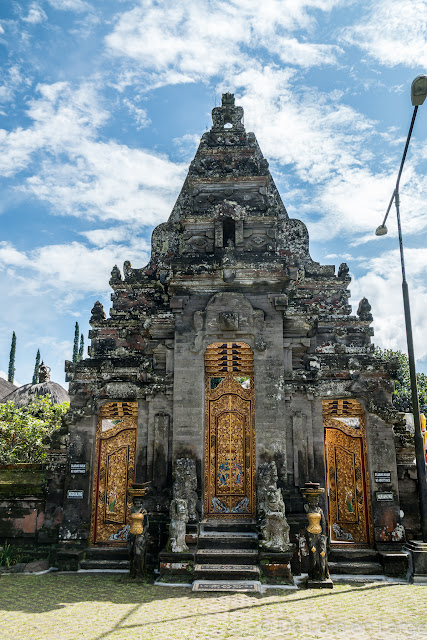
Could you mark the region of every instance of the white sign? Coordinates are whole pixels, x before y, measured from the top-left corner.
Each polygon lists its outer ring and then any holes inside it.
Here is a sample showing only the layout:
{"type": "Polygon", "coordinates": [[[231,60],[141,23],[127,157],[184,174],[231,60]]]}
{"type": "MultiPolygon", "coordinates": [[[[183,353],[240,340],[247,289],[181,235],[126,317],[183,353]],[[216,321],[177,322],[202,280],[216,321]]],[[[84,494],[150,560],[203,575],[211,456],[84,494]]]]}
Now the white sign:
{"type": "Polygon", "coordinates": [[[82,499],[83,497],[83,490],[67,490],[67,498],[78,499],[82,499]]]}
{"type": "Polygon", "coordinates": [[[84,474],[86,471],[86,463],[71,463],[70,468],[71,466],[70,470],[72,474],[84,474]]]}

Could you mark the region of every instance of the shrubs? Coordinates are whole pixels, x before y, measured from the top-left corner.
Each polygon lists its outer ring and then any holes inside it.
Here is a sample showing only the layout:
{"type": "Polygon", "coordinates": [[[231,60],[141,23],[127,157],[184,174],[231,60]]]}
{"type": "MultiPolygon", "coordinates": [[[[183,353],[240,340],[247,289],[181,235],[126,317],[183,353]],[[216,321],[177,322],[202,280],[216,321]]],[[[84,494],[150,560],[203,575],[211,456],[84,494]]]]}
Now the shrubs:
{"type": "Polygon", "coordinates": [[[0,405],[0,464],[31,463],[39,463],[44,461],[46,457],[46,444],[52,435],[59,430],[62,424],[62,417],[67,411],[70,403],[64,403],[55,405],[51,403],[50,396],[40,396],[35,399],[26,407],[18,408],[10,401],[0,405]]]}

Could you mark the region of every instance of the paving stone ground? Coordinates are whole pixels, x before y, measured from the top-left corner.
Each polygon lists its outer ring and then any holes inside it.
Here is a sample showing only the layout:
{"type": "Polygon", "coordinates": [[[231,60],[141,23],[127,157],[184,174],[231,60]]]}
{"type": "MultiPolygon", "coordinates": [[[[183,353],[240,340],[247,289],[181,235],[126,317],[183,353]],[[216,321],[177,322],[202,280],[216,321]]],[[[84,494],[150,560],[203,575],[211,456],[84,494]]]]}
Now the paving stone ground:
{"type": "Polygon", "coordinates": [[[0,577],[0,640],[149,640],[153,639],[182,640],[232,640],[265,638],[359,640],[427,639],[426,586],[377,582],[336,584],[333,590],[268,591],[264,594],[228,594],[192,593],[189,589],[155,586],[131,582],[124,576],[94,574],[90,575],[49,573],[44,575],[9,575],[0,577]]]}

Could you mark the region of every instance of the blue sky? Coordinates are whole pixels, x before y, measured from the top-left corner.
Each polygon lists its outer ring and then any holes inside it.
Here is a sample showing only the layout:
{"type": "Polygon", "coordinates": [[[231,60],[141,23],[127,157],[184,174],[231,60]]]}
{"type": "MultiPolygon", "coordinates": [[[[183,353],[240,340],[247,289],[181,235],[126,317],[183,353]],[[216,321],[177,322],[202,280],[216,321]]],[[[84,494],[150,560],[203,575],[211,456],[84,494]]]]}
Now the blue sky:
{"type": "MultiPolygon", "coordinates": [[[[137,268],[148,262],[151,228],[168,217],[202,133],[211,125],[210,113],[225,91],[232,91],[245,110],[245,129],[255,132],[290,216],[303,220],[309,229],[312,258],[325,264],[348,262],[353,279],[351,289],[354,306],[364,294],[372,302],[376,344],[383,347],[406,349],[395,211],[389,220],[389,235],[378,239],[373,232],[381,222],[392,193],[412,113],[409,88],[414,77],[427,71],[427,2],[423,0],[228,0],[163,0],[11,0],[0,3],[0,293],[1,297],[0,370],[7,371],[12,330],[17,334],[16,381],[26,383],[32,376],[37,347],[56,381],[64,383],[63,360],[71,358],[75,321],[79,322],[87,346],[88,321],[93,303],[99,298],[109,310],[109,279],[112,266],[128,260],[137,268]]],[[[427,371],[427,177],[427,102],[419,111],[401,185],[402,218],[414,327],[415,349],[420,370],[427,371]]]]}

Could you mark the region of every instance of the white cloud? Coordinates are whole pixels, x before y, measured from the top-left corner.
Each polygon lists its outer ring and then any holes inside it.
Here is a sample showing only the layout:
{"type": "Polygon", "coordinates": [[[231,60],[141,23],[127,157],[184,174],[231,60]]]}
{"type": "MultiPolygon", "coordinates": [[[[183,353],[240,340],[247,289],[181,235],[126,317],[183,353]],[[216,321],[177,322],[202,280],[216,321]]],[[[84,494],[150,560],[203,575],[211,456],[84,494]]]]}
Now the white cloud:
{"type": "Polygon", "coordinates": [[[54,9],[68,11],[83,12],[87,11],[91,9],[91,5],[83,0],[48,0],[49,3],[54,9]]]}
{"type": "MultiPolygon", "coordinates": [[[[375,337],[374,342],[383,348],[399,349],[406,352],[406,339],[401,282],[401,274],[399,250],[396,249],[370,259],[361,265],[365,271],[365,275],[353,279],[351,287],[352,294],[352,302],[356,305],[363,296],[367,297],[371,305],[374,318],[375,337]]],[[[415,354],[418,360],[426,359],[427,351],[425,339],[427,332],[427,315],[424,311],[427,297],[427,248],[406,248],[405,253],[407,277],[409,285],[415,354]]]]}
{"type": "Polygon", "coordinates": [[[123,98],[123,102],[128,109],[130,113],[133,117],[137,125],[137,129],[141,129],[148,126],[151,121],[147,114],[146,110],[136,106],[133,102],[127,98],[123,98]]]}
{"type": "Polygon", "coordinates": [[[27,113],[34,125],[26,129],[19,128],[9,132],[0,129],[0,140],[3,150],[0,160],[0,172],[5,176],[11,176],[22,169],[33,170],[32,174],[18,188],[34,195],[50,204],[57,213],[130,221],[137,220],[143,225],[151,225],[166,219],[180,188],[185,175],[186,167],[169,161],[167,157],[142,149],[133,149],[115,142],[97,142],[96,138],[102,125],[108,120],[108,113],[100,106],[95,87],[84,84],[74,92],[66,82],[59,82],[52,85],[39,85],[40,98],[31,101],[27,113]]]}
{"type": "Polygon", "coordinates": [[[357,24],[346,28],[343,32],[343,41],[359,47],[384,65],[391,66],[402,64],[423,70],[427,67],[427,4],[425,0],[374,0],[367,16],[357,24]]]}
{"type": "Polygon", "coordinates": [[[39,4],[35,2],[32,2],[29,8],[28,15],[22,18],[23,21],[28,23],[35,24],[42,22],[47,20],[47,15],[39,4]]]}
{"type": "Polygon", "coordinates": [[[293,32],[299,29],[311,29],[315,21],[309,10],[331,11],[334,6],[342,4],[341,0],[320,1],[266,0],[261,4],[256,0],[177,0],[161,5],[150,0],[141,0],[138,6],[120,15],[113,31],[106,38],[107,47],[111,53],[134,61],[147,72],[154,72],[154,77],[145,76],[146,83],[172,83],[205,80],[217,74],[226,75],[247,66],[249,59],[246,48],[259,48],[279,57],[283,62],[305,67],[337,63],[336,56],[342,51],[334,44],[318,44],[297,39],[293,32]]]}
{"type": "Polygon", "coordinates": [[[17,91],[18,90],[30,86],[31,80],[25,76],[18,64],[14,64],[0,72],[0,103],[5,103],[13,100],[17,91]]]}
{"type": "MultiPolygon", "coordinates": [[[[143,267],[148,262],[149,254],[149,246],[143,238],[134,236],[128,244],[111,244],[95,248],[89,248],[82,243],[75,242],[68,244],[47,245],[27,252],[19,251],[10,243],[2,242],[0,248],[0,270],[8,277],[15,276],[14,291],[10,293],[10,297],[18,296],[26,291],[33,295],[44,291],[49,292],[53,290],[66,291],[70,296],[70,304],[75,295],[102,292],[109,290],[109,274],[114,264],[120,265],[126,260],[133,262],[135,267],[143,267]]],[[[57,300],[61,304],[63,300],[61,295],[57,300]]]]}

